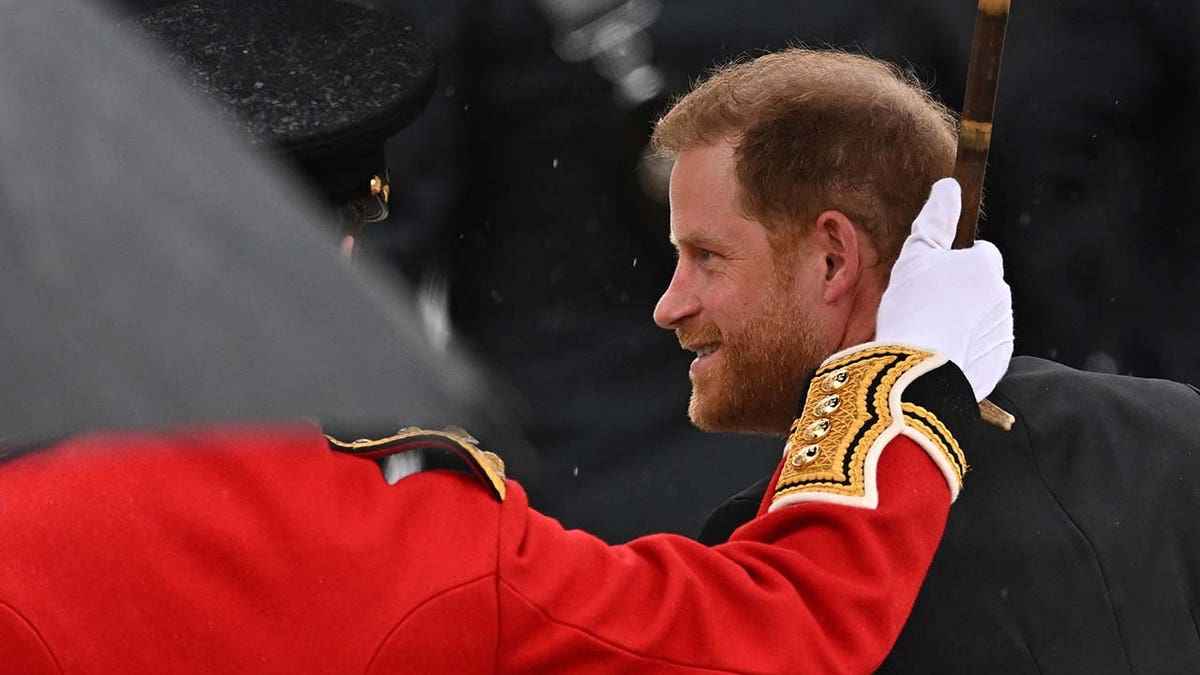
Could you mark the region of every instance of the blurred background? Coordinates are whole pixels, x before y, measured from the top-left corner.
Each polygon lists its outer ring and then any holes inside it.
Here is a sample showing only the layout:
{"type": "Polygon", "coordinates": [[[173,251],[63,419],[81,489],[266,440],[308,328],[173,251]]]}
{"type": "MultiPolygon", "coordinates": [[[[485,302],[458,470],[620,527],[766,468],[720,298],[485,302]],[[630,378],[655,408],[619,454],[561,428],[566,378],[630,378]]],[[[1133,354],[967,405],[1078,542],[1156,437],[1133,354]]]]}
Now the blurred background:
{"type": "MultiPolygon", "coordinates": [[[[370,229],[362,246],[416,286],[435,338],[472,351],[491,371],[496,409],[519,424],[520,436],[502,441],[526,447],[509,473],[527,485],[534,506],[571,527],[582,527],[614,543],[657,530],[694,535],[710,508],[772,470],[782,446],[778,439],[705,434],[691,428],[686,418],[688,354],[650,318],[675,262],[667,239],[666,168],[645,157],[652,122],[668,102],[715,64],[797,44],[838,46],[890,60],[917,73],[951,108],[960,109],[975,11],[970,0],[846,0],[838,3],[737,0],[382,0],[359,3],[400,14],[429,36],[440,58],[439,88],[427,111],[389,149],[393,188],[391,217],[370,229]]],[[[1200,13],[1186,1],[1061,0],[1051,3],[1016,1],[1009,22],[981,234],[1003,250],[1016,308],[1017,353],[1045,357],[1085,369],[1200,382],[1200,353],[1191,345],[1200,325],[1193,265],[1200,257],[1198,191],[1200,179],[1200,13]]],[[[127,14],[170,3],[152,0],[127,0],[118,7],[127,14]]]]}

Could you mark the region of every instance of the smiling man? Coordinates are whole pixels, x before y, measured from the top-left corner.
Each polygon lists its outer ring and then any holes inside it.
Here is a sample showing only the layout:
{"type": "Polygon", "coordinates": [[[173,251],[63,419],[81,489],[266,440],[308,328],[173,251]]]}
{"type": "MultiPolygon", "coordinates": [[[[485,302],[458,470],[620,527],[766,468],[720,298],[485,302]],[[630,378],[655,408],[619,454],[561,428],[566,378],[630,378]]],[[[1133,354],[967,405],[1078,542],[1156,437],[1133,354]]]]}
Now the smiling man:
{"type": "MultiPolygon", "coordinates": [[[[653,313],[658,325],[676,331],[682,346],[697,353],[689,372],[693,387],[688,415],[700,429],[784,435],[793,421],[793,384],[834,351],[873,339],[877,310],[894,261],[932,184],[953,169],[956,133],[953,115],[915,82],[884,62],[840,52],[795,49],[720,69],[679,102],[656,125],[653,141],[660,155],[675,160],[670,182],[671,238],[680,253],[674,277],[653,313]]],[[[1013,335],[999,331],[989,334],[978,367],[1004,372],[1013,335]]],[[[964,316],[996,321],[1003,307],[963,308],[964,316]]]]}
{"type": "MultiPolygon", "coordinates": [[[[671,239],[679,252],[679,262],[671,284],[655,309],[655,320],[660,326],[676,329],[681,346],[698,354],[688,372],[694,387],[688,414],[695,425],[709,431],[726,430],[779,434],[787,430],[795,412],[790,398],[795,383],[826,356],[837,350],[838,343],[818,329],[827,325],[809,309],[822,307],[822,288],[805,275],[796,250],[778,251],[770,233],[740,210],[734,171],[734,150],[730,141],[724,140],[685,151],[676,161],[671,181],[672,227],[671,239]]],[[[870,339],[874,329],[873,316],[869,324],[856,331],[860,342],[870,339]]],[[[880,290],[872,287],[876,301],[880,290]]],[[[780,246],[789,245],[779,236],[780,246]]]]}

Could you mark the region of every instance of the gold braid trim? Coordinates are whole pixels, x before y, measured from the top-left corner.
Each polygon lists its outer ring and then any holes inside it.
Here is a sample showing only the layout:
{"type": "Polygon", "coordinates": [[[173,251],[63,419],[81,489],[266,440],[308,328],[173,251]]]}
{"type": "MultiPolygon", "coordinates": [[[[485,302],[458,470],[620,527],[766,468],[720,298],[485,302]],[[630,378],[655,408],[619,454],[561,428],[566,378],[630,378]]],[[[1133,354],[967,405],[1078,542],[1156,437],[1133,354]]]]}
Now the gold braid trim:
{"type": "Polygon", "coordinates": [[[363,439],[347,442],[325,435],[332,449],[370,457],[382,457],[387,455],[425,447],[452,451],[464,459],[476,474],[501,502],[506,498],[505,463],[496,453],[480,449],[477,445],[478,441],[462,429],[450,428],[440,431],[429,430],[416,427],[408,427],[389,437],[375,440],[363,439]]]}
{"type": "Polygon", "coordinates": [[[961,484],[965,474],[970,468],[967,463],[963,451],[950,431],[933,412],[913,403],[901,402],[906,426],[918,432],[930,445],[924,448],[929,452],[935,452],[945,460],[945,464],[938,462],[939,467],[949,465],[955,483],[961,484]]]}
{"type": "Polygon", "coordinates": [[[917,377],[946,363],[946,358],[928,351],[895,344],[869,343],[831,356],[817,371],[809,387],[802,414],[793,422],[784,455],[783,466],[773,494],[770,510],[797,502],[818,501],[871,508],[877,507],[876,469],[883,448],[900,433],[910,436],[934,459],[949,483],[952,495],[956,497],[965,466],[961,450],[946,427],[932,413],[917,406],[902,409],[900,396],[906,386],[917,377]]]}

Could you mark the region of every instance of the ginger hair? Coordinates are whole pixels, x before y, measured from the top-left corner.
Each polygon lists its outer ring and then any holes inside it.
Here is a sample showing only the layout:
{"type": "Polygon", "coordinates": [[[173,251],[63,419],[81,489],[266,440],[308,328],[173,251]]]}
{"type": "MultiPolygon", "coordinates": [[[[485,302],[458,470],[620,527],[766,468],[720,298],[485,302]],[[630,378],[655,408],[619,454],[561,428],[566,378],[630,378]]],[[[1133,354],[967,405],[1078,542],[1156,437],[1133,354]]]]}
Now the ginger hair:
{"type": "Polygon", "coordinates": [[[794,48],[719,67],[674,104],[656,124],[651,145],[658,156],[671,160],[687,150],[727,140],[734,145],[735,169],[741,212],[765,226],[778,250],[780,240],[795,241],[823,210],[840,211],[871,237],[887,274],[935,180],[951,174],[956,150],[956,117],[913,76],[884,61],[840,51],[794,48]]]}

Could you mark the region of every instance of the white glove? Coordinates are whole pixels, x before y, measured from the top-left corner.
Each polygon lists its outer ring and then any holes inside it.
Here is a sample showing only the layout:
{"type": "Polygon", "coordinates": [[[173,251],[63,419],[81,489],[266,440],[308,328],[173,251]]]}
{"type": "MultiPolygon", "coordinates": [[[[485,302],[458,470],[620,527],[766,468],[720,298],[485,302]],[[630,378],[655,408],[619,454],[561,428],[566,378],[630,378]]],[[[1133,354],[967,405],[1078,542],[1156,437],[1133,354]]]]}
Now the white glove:
{"type": "Polygon", "coordinates": [[[968,249],[951,250],[961,207],[961,189],[953,178],[944,178],[933,185],[929,199],[915,220],[891,273],[890,283],[882,297],[877,317],[876,340],[884,342],[896,342],[932,349],[946,356],[964,372],[979,402],[989,394],[1007,370],[1013,349],[1013,321],[1010,289],[1003,279],[1003,260],[995,246],[985,241],[977,241],[968,249]]]}

